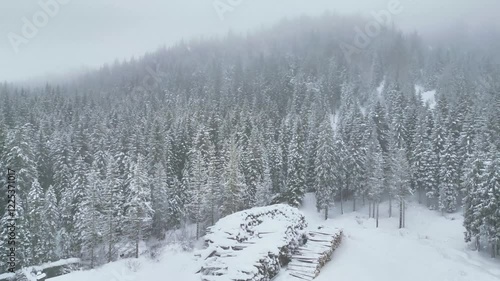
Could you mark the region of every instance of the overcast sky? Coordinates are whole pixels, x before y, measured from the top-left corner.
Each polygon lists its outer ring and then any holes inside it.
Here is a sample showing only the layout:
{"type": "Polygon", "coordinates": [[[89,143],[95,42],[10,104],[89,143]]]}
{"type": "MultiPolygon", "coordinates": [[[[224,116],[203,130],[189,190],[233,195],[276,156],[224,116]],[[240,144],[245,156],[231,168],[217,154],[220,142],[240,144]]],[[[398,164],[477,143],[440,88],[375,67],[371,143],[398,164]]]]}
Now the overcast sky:
{"type": "MultiPolygon", "coordinates": [[[[139,56],[164,44],[168,45],[179,41],[203,35],[224,34],[229,30],[244,31],[271,24],[285,17],[291,17],[303,14],[318,15],[326,11],[334,11],[342,13],[352,13],[359,12],[365,14],[386,9],[390,0],[183,0],[1,0],[0,8],[0,81],[16,81],[47,74],[65,73],[83,67],[95,67],[115,60],[139,56]],[[47,25],[39,27],[32,39],[23,35],[24,17],[33,23],[33,17],[38,15],[38,21],[43,24],[43,9],[38,2],[69,2],[59,5],[58,11],[47,17],[47,25]],[[227,11],[222,21],[214,6],[215,2],[220,3],[233,3],[234,7],[232,11],[227,11]]],[[[498,27],[500,22],[497,15],[500,10],[500,0],[399,0],[403,9],[401,13],[394,16],[394,20],[405,29],[417,29],[423,33],[461,22],[471,26],[490,22],[498,27]]]]}

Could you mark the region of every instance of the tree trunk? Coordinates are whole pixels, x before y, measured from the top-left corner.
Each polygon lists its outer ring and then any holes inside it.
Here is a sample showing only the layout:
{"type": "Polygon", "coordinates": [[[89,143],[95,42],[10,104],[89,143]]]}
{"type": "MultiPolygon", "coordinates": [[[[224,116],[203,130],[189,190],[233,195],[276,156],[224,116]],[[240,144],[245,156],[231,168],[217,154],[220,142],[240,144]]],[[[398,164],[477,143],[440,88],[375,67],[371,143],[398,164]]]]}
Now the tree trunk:
{"type": "Polygon", "coordinates": [[[328,206],[326,206],[324,211],[325,215],[325,220],[329,219],[328,218],[328,206]]]}
{"type": "Polygon", "coordinates": [[[343,207],[343,190],[344,189],[340,188],[340,204],[341,212],[342,216],[344,214],[343,207]]]}
{"type": "Polygon", "coordinates": [[[376,204],[378,204],[378,201],[374,201],[372,205],[372,217],[375,217],[376,204]]]}
{"type": "Polygon", "coordinates": [[[497,256],[500,255],[500,239],[497,239],[496,243],[497,247],[496,246],[497,252],[497,256]]]}
{"type": "Polygon", "coordinates": [[[353,212],[357,211],[356,210],[356,199],[353,195],[353,212]]]}
{"type": "Polygon", "coordinates": [[[92,270],[94,267],[94,247],[92,242],[91,247],[91,257],[90,266],[92,270]]]}
{"type": "Polygon", "coordinates": [[[211,204],[211,225],[212,227],[215,223],[215,216],[214,212],[215,212],[214,208],[214,204],[211,204]]]}
{"type": "Polygon", "coordinates": [[[135,249],[135,258],[139,259],[139,244],[141,236],[141,232],[140,234],[141,229],[141,225],[140,221],[138,221],[137,226],[137,233],[135,249]]]}
{"type": "Polygon", "coordinates": [[[418,189],[418,203],[421,204],[422,204],[422,190],[420,189],[418,189]]]}
{"type": "Polygon", "coordinates": [[[399,227],[400,229],[403,228],[403,206],[402,199],[400,199],[399,206],[399,227]]]}
{"type": "Polygon", "coordinates": [[[406,227],[406,203],[403,199],[402,205],[403,205],[402,213],[403,211],[403,227],[406,227]]]}
{"type": "Polygon", "coordinates": [[[380,227],[379,226],[379,203],[380,205],[379,201],[377,201],[376,210],[376,228],[380,227]]]}
{"type": "Polygon", "coordinates": [[[369,201],[369,218],[372,218],[372,203],[373,202],[369,201]]]}
{"type": "Polygon", "coordinates": [[[113,233],[112,228],[113,230],[112,221],[112,217],[113,216],[109,215],[109,236],[108,253],[108,262],[109,264],[112,260],[112,248],[113,242],[112,244],[113,238],[113,233]]]}
{"type": "Polygon", "coordinates": [[[478,252],[480,252],[480,238],[478,234],[476,237],[476,247],[478,252]]]}
{"type": "Polygon", "coordinates": [[[389,216],[391,219],[392,215],[392,199],[393,198],[389,197],[389,216]]]}
{"type": "Polygon", "coordinates": [[[493,244],[492,242],[492,249],[491,249],[492,251],[491,256],[492,258],[496,258],[497,249],[497,245],[496,240],[493,244]]]}

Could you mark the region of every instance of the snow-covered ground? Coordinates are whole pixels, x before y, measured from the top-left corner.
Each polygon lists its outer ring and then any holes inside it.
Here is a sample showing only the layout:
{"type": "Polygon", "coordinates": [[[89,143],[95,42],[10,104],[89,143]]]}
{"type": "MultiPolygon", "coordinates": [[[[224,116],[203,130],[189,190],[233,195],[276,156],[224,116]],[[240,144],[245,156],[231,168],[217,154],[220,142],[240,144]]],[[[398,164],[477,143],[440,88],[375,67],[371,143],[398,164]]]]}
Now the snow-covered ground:
{"type": "Polygon", "coordinates": [[[423,87],[418,85],[415,85],[415,90],[418,94],[420,92],[422,96],[423,102],[429,104],[430,108],[434,108],[436,104],[436,98],[435,100],[436,90],[425,91],[423,87]]]}
{"type": "MultiPolygon", "coordinates": [[[[341,245],[334,254],[332,261],[327,264],[315,280],[320,281],[340,280],[346,281],[500,281],[500,263],[476,252],[469,250],[463,240],[462,217],[460,213],[442,216],[439,212],[431,211],[415,203],[410,203],[407,210],[406,229],[398,229],[397,206],[392,209],[396,217],[388,218],[388,203],[380,205],[380,228],[375,228],[375,219],[369,219],[367,206],[356,212],[347,212],[343,215],[338,215],[338,208],[332,208],[331,212],[332,216],[328,221],[324,221],[321,214],[316,213],[314,194],[307,194],[302,210],[306,216],[310,227],[325,225],[343,228],[345,236],[341,245]]],[[[53,281],[161,281],[167,280],[200,281],[200,276],[195,274],[201,265],[191,252],[183,252],[179,247],[167,247],[157,262],[144,258],[137,260],[125,260],[106,265],[98,269],[73,273],[48,280],[53,281]]],[[[285,268],[275,281],[300,281],[287,274],[285,268]]],[[[348,204],[344,208],[347,210],[353,207],[348,204]]]]}
{"type": "MultiPolygon", "coordinates": [[[[492,260],[467,249],[463,239],[462,215],[458,213],[444,216],[417,204],[409,204],[405,229],[398,229],[398,217],[388,218],[388,204],[381,204],[380,209],[381,218],[379,229],[375,228],[375,219],[368,219],[368,210],[366,206],[357,212],[353,212],[342,215],[337,214],[338,208],[332,210],[333,217],[327,221],[323,220],[321,215],[315,212],[314,194],[307,194],[303,209],[310,226],[319,224],[330,225],[343,228],[345,236],[341,245],[334,254],[332,260],[322,269],[321,274],[314,280],[321,281],[341,280],[346,281],[486,281],[500,280],[500,265],[498,261],[492,260]]],[[[276,281],[299,280],[287,275],[285,270],[276,281]]],[[[398,215],[395,205],[392,213],[398,215]]],[[[353,208],[348,204],[345,209],[353,208]]]]}
{"type": "Polygon", "coordinates": [[[157,281],[173,280],[186,281],[199,281],[199,277],[195,273],[199,268],[199,264],[195,259],[193,253],[182,251],[181,247],[170,246],[165,248],[158,261],[154,261],[144,257],[137,260],[133,259],[127,259],[108,264],[93,270],[80,271],[53,278],[47,279],[49,281],[157,281]]]}

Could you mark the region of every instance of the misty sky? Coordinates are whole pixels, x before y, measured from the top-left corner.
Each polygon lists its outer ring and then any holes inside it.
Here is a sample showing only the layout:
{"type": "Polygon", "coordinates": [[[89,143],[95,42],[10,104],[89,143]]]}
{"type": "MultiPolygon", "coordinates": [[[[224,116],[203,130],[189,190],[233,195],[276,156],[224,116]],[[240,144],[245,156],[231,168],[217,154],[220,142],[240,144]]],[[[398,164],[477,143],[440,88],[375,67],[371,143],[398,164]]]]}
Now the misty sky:
{"type": "MultiPolygon", "coordinates": [[[[183,39],[188,39],[202,35],[225,34],[228,30],[244,31],[274,23],[284,17],[291,17],[303,14],[318,15],[326,11],[335,11],[341,13],[350,13],[359,12],[365,14],[386,9],[390,0],[184,0],[64,0],[67,4],[61,5],[59,11],[53,16],[49,16],[47,25],[40,28],[34,37],[19,45],[19,53],[15,52],[8,35],[14,33],[22,37],[23,16],[32,21],[33,15],[43,10],[38,3],[58,0],[18,0],[14,1],[2,0],[0,6],[0,81],[13,81],[22,80],[50,73],[56,74],[78,69],[83,66],[94,67],[120,59],[139,56],[164,44],[168,45],[183,39]],[[241,2],[233,11],[225,13],[225,19],[221,20],[213,5],[217,1],[224,3],[241,2]]],[[[480,25],[489,23],[500,26],[497,13],[500,9],[500,0],[400,0],[404,11],[394,17],[397,24],[407,30],[416,29],[423,34],[460,22],[467,25],[480,25]]]]}

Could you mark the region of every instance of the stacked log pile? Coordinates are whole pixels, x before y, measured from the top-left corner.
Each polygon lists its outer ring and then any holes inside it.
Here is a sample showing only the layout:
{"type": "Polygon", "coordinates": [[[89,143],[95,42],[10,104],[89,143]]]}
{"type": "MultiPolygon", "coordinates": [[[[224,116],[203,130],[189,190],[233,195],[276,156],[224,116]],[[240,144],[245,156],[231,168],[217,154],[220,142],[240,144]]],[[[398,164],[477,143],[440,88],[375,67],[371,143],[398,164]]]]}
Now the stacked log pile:
{"type": "Polygon", "coordinates": [[[215,226],[208,228],[208,233],[205,237],[207,249],[199,256],[205,260],[200,272],[203,281],[268,281],[275,277],[279,272],[282,266],[287,264],[294,254],[303,243],[306,237],[305,229],[307,224],[303,215],[298,209],[285,205],[275,205],[267,207],[255,208],[234,214],[222,219],[215,226]]]}
{"type": "Polygon", "coordinates": [[[291,276],[304,280],[312,280],[319,275],[321,268],[331,259],[333,252],[337,249],[341,242],[343,234],[342,230],[321,227],[317,230],[311,231],[307,234],[307,243],[304,245],[298,248],[298,252],[292,256],[292,260],[288,265],[288,271],[291,276]]]}

